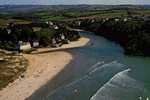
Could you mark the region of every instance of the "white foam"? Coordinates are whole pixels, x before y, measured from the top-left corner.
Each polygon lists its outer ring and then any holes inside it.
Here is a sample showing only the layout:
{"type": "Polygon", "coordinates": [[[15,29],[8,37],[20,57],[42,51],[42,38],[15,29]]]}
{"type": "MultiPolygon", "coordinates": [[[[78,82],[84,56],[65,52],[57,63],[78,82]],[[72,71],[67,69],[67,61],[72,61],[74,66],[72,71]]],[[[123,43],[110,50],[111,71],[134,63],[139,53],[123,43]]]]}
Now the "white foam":
{"type": "Polygon", "coordinates": [[[121,99],[116,99],[117,97],[115,93],[115,89],[116,90],[121,92],[117,94],[121,94],[125,96],[126,94],[126,96],[131,95],[133,97],[137,96],[134,93],[134,92],[139,93],[143,91],[143,84],[136,80],[132,78],[128,75],[131,70],[130,67],[129,69],[122,71],[118,73],[113,77],[105,84],[95,93],[96,94],[92,96],[90,100],[105,100],[106,96],[108,98],[112,98],[107,100],[119,100],[121,99]],[[114,90],[113,92],[111,91],[114,90]],[[129,94],[132,93],[134,94],[129,94]],[[127,91],[129,92],[126,92],[127,91]]]}
{"type": "MultiPolygon", "coordinates": [[[[61,91],[63,94],[66,90],[68,92],[67,95],[71,93],[70,92],[74,91],[74,89],[80,85],[77,85],[81,83],[81,81],[86,80],[86,81],[93,75],[97,75],[96,74],[98,75],[99,72],[100,75],[104,75],[98,71],[105,70],[105,67],[107,72],[107,67],[109,69],[115,67],[116,71],[117,70],[119,69],[117,68],[122,69],[123,66],[124,68],[124,65],[119,63],[116,61],[112,61],[112,62],[105,64],[102,63],[104,62],[97,62],[97,63],[93,65],[88,74],[87,74],[81,78],[72,82],[69,84],[63,87],[58,88],[50,93],[49,92],[48,98],[52,96],[53,95],[58,94],[59,96],[59,91],[62,96],[61,91]],[[104,65],[101,65],[102,64],[104,65]]],[[[97,76],[93,76],[95,77],[97,76]]]]}

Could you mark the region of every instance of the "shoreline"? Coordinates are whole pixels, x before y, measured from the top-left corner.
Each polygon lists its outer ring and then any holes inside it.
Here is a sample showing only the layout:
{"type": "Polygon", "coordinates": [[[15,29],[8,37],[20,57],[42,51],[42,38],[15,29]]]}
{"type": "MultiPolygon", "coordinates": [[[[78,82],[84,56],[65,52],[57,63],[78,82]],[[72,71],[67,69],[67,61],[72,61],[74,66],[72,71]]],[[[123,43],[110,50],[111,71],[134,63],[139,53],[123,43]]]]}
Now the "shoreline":
{"type": "Polygon", "coordinates": [[[89,41],[89,39],[87,38],[81,37],[78,41],[72,42],[68,44],[63,45],[62,47],[56,48],[41,48],[31,54],[23,54],[24,57],[29,61],[29,65],[27,68],[24,78],[19,78],[15,80],[15,81],[11,83],[5,88],[0,91],[0,100],[23,100],[30,96],[33,93],[49,81],[65,68],[66,65],[70,63],[73,59],[73,55],[71,53],[67,52],[67,49],[71,49],[81,47],[86,45],[89,41]]]}

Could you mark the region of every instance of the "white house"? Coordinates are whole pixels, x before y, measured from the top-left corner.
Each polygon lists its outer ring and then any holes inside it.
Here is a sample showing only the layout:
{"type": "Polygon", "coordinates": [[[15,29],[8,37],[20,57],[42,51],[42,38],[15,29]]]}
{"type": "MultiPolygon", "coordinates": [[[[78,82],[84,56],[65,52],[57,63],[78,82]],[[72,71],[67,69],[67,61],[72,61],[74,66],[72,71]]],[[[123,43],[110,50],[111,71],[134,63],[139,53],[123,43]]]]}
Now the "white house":
{"type": "Polygon", "coordinates": [[[106,21],[110,20],[108,19],[110,18],[106,18],[106,21]]]}
{"type": "Polygon", "coordinates": [[[33,47],[39,47],[39,43],[40,42],[37,41],[33,42],[33,47]]]}
{"type": "Polygon", "coordinates": [[[31,46],[29,42],[25,42],[19,41],[19,50],[23,51],[31,49],[31,46]]]}
{"type": "Polygon", "coordinates": [[[81,25],[81,21],[77,21],[77,25],[80,26],[81,25]]]}
{"type": "Polygon", "coordinates": [[[50,26],[54,25],[53,22],[49,21],[49,25],[52,25],[50,26]]]}
{"type": "Polygon", "coordinates": [[[103,18],[103,22],[106,22],[105,18],[104,20],[103,18]]]}
{"type": "Polygon", "coordinates": [[[94,23],[96,21],[93,19],[92,18],[91,23],[94,23]]]}
{"type": "Polygon", "coordinates": [[[8,34],[12,33],[11,32],[11,30],[9,29],[7,29],[8,34]]]}
{"type": "Polygon", "coordinates": [[[54,25],[54,29],[58,29],[60,28],[56,25],[54,25]]]}
{"type": "Polygon", "coordinates": [[[124,18],[124,22],[125,22],[129,19],[126,18],[124,18]]]}
{"type": "Polygon", "coordinates": [[[114,20],[117,22],[120,20],[117,18],[114,20]]]}
{"type": "Polygon", "coordinates": [[[64,34],[61,34],[61,39],[64,40],[65,40],[65,38],[64,34]]]}

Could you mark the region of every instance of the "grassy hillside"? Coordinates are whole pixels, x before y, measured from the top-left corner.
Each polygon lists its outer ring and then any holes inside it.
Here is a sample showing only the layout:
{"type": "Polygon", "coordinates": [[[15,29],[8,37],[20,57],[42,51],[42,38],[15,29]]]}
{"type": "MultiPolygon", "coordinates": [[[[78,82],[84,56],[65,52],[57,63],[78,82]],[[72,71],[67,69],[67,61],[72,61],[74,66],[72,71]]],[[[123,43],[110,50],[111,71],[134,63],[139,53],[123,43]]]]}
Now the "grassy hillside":
{"type": "Polygon", "coordinates": [[[11,82],[13,81],[25,71],[28,64],[27,60],[26,59],[25,60],[23,56],[15,55],[10,55],[9,53],[9,55],[2,52],[0,52],[0,89],[1,89],[7,85],[11,82]]]}

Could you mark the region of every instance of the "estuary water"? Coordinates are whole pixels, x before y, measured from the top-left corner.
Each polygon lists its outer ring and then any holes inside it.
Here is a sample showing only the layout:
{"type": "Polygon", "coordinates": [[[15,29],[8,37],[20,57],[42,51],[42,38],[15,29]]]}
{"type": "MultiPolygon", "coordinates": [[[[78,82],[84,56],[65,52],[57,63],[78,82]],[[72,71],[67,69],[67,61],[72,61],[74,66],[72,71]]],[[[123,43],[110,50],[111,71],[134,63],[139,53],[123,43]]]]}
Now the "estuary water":
{"type": "Polygon", "coordinates": [[[46,95],[43,100],[150,100],[150,58],[146,57],[140,57],[128,56],[124,55],[124,50],[118,45],[111,41],[99,36],[95,36],[94,34],[85,32],[81,32],[81,36],[82,35],[91,39],[89,43],[85,46],[83,47],[70,50],[68,51],[73,54],[75,58],[68,66],[74,66],[72,70],[73,70],[72,75],[68,73],[64,73],[70,75],[68,79],[64,79],[64,81],[60,81],[64,84],[58,86],[46,95]]]}

